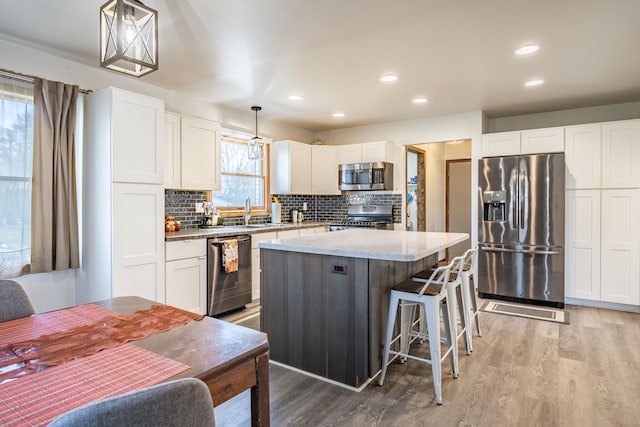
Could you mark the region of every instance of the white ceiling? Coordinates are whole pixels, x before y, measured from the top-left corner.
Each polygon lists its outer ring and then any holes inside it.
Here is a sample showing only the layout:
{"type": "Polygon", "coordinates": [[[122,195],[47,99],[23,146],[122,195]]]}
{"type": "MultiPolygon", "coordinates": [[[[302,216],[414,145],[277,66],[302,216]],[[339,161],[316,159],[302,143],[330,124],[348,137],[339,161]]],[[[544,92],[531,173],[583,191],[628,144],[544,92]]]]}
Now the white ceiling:
{"type": "MultiPolygon", "coordinates": [[[[640,0],[631,0],[315,0],[147,0],[143,3],[159,11],[159,70],[141,78],[146,82],[252,114],[250,105],[262,105],[261,117],[317,131],[374,123],[481,110],[496,117],[640,100],[640,0]],[[536,54],[516,58],[513,50],[530,41],[542,46],[536,54]],[[533,77],[544,78],[545,85],[526,89],[522,83],[533,77]],[[398,82],[383,84],[378,78],[389,71],[398,74],[398,82]],[[430,99],[426,105],[413,105],[411,99],[420,94],[430,99]],[[286,98],[291,94],[301,94],[305,100],[293,103],[286,98]],[[346,114],[339,120],[330,116],[338,109],[346,114]]],[[[98,68],[99,8],[107,0],[6,0],[0,18],[0,37],[19,41],[98,68]]]]}

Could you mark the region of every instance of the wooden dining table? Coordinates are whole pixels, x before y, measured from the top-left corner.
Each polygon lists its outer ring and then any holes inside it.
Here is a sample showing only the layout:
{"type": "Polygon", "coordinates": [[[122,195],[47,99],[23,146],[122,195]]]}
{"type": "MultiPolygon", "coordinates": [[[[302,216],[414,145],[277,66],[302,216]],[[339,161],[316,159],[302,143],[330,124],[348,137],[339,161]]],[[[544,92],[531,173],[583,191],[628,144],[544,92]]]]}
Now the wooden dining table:
{"type": "MultiPolygon", "coordinates": [[[[249,389],[251,394],[251,414],[252,426],[268,426],[270,422],[269,409],[269,345],[266,334],[204,315],[201,319],[190,321],[186,324],[174,327],[164,332],[156,333],[122,346],[120,352],[127,351],[125,347],[132,345],[157,358],[163,358],[181,366],[181,371],[168,377],[162,377],[161,381],[167,381],[189,377],[199,378],[207,384],[214,403],[214,407],[249,389]]],[[[137,297],[119,297],[93,303],[118,314],[128,314],[141,310],[149,309],[155,302],[137,297]]],[[[96,387],[90,383],[74,383],[72,387],[96,387]]],[[[20,388],[20,378],[14,383],[6,384],[14,390],[20,388]]],[[[79,361],[75,360],[55,368],[63,368],[79,361]]],[[[32,374],[23,377],[27,380],[32,374]]],[[[108,354],[108,351],[98,352],[108,354]]]]}

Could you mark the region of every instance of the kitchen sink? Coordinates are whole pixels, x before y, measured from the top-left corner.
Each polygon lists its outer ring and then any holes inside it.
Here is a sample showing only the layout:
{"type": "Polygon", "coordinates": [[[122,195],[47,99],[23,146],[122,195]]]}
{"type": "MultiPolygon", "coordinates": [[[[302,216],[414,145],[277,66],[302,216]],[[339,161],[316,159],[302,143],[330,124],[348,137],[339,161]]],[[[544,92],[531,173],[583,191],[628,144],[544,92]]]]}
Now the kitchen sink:
{"type": "Polygon", "coordinates": [[[250,224],[245,227],[252,228],[270,228],[286,226],[288,224],[269,223],[266,223],[262,224],[250,224]]]}

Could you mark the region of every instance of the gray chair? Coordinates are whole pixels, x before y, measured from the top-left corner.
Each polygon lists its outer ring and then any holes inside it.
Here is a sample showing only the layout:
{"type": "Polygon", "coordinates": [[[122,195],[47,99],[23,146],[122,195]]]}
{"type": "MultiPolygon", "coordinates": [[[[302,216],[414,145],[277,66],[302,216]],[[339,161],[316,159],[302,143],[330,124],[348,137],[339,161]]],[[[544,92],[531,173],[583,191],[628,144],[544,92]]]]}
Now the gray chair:
{"type": "Polygon", "coordinates": [[[12,280],[0,280],[0,322],[2,322],[33,315],[35,312],[29,298],[20,284],[12,280]]]}
{"type": "Polygon", "coordinates": [[[203,381],[193,378],[186,378],[163,383],[144,389],[87,404],[59,416],[50,423],[49,427],[109,427],[118,426],[181,427],[209,427],[215,425],[212,399],[207,386],[203,381]]]}

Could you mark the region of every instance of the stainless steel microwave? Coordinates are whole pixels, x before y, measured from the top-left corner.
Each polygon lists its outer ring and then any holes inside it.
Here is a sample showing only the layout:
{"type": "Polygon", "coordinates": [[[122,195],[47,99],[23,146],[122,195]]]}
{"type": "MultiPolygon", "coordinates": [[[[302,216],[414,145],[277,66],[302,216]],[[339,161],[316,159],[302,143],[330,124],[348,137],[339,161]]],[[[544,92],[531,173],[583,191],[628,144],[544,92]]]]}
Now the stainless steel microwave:
{"type": "Polygon", "coordinates": [[[339,165],[339,189],[343,191],[383,190],[393,190],[393,164],[386,162],[372,162],[368,163],[361,163],[343,164],[339,165]]]}

